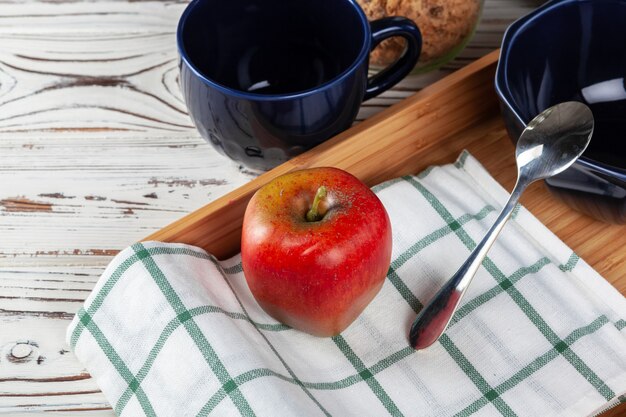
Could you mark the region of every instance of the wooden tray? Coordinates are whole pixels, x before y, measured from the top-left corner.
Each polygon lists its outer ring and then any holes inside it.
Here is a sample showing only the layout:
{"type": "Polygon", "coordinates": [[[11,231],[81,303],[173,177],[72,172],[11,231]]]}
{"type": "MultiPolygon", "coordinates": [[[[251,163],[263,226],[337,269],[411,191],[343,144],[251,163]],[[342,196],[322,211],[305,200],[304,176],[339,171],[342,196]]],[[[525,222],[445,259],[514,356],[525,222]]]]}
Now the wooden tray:
{"type": "MultiPolygon", "coordinates": [[[[500,114],[493,82],[499,51],[495,51],[486,56],[311,150],[262,175],[256,179],[175,222],[146,238],[166,242],[181,242],[201,247],[221,259],[238,253],[241,233],[242,218],[248,201],[258,188],[275,177],[296,169],[320,166],[335,166],[351,172],[370,186],[392,178],[421,171],[429,165],[452,163],[463,149],[469,150],[504,187],[511,191],[515,181],[516,173],[514,147],[505,130],[500,114]]],[[[626,294],[626,232],[624,226],[605,224],[575,211],[553,197],[542,183],[535,183],[528,188],[521,201],[531,212],[619,290],[622,294],[626,294]]],[[[602,415],[606,417],[626,414],[626,403],[602,415]]]]}

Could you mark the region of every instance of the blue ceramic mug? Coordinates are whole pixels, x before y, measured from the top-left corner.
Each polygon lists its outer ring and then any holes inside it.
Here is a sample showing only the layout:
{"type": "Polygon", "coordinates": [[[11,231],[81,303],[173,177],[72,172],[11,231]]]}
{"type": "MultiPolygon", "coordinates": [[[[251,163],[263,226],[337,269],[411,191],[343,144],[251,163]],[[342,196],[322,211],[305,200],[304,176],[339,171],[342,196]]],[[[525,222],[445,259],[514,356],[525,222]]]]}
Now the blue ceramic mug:
{"type": "Polygon", "coordinates": [[[187,7],[179,21],[177,39],[180,61],[180,84],[190,116],[201,135],[223,154],[255,170],[267,170],[324,141],[349,127],[355,119],[362,101],[375,96],[393,86],[409,73],[415,65],[421,51],[421,34],[412,21],[398,17],[381,19],[370,24],[360,7],[352,0],[194,0],[187,7]],[[383,40],[392,36],[401,36],[407,40],[407,48],[400,60],[368,80],[368,64],[370,51],[383,40]]]}

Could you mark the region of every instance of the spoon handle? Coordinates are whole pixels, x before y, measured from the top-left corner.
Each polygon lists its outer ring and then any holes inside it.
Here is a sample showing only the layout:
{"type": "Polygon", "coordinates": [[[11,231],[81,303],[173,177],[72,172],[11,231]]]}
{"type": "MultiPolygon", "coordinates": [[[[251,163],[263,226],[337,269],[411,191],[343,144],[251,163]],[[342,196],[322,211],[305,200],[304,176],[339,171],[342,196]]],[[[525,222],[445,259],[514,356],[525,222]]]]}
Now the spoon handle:
{"type": "Polygon", "coordinates": [[[503,208],[495,222],[481,241],[474,249],[468,258],[454,275],[449,279],[428,304],[420,312],[413,323],[409,336],[411,346],[418,350],[425,348],[436,342],[448,325],[472,279],[482,263],[484,258],[511,215],[521,195],[528,183],[520,178],[517,182],[508,201],[503,208]]]}

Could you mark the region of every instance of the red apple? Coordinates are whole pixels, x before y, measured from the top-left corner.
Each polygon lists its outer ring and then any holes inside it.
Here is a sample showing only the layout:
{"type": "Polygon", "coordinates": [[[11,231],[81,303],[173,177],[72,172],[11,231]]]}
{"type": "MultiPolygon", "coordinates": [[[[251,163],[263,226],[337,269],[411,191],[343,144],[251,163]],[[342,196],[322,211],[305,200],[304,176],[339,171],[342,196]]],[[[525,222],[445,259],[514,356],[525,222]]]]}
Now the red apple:
{"type": "Polygon", "coordinates": [[[244,216],[241,249],[242,265],[250,290],[261,307],[270,315],[282,323],[317,336],[330,336],[338,334],[351,324],[381,289],[390,264],[392,242],[391,227],[387,212],[378,197],[364,184],[354,176],[340,169],[326,167],[296,171],[276,178],[257,191],[249,202],[244,216]]]}

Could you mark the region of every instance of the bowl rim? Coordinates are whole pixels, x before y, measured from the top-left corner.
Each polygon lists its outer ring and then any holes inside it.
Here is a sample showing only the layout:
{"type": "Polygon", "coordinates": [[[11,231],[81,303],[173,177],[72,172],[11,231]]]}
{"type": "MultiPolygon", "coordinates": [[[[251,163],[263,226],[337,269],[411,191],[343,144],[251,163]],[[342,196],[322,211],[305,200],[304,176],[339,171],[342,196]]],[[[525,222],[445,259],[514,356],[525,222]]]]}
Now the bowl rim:
{"type": "MultiPolygon", "coordinates": [[[[511,98],[512,95],[508,81],[505,75],[508,64],[510,52],[510,47],[515,41],[521,30],[533,21],[565,4],[576,3],[583,1],[595,1],[593,0],[551,0],[524,16],[516,20],[508,26],[504,33],[500,49],[500,56],[497,65],[494,81],[496,93],[500,99],[510,110],[522,127],[528,124],[520,115],[520,109],[511,98]]],[[[622,168],[617,166],[605,163],[583,155],[575,163],[605,175],[618,176],[621,181],[626,181],[626,167],[622,168]]],[[[624,0],[609,0],[617,2],[624,2],[624,0]]]]}

